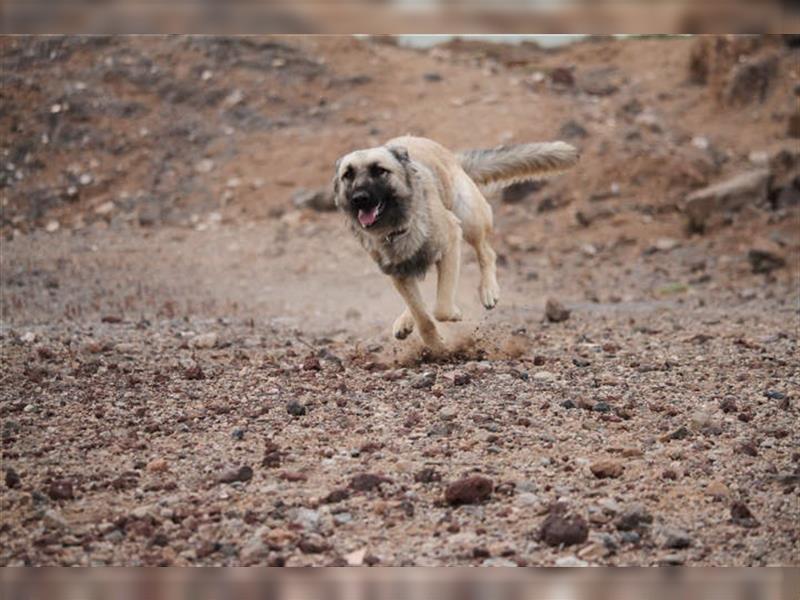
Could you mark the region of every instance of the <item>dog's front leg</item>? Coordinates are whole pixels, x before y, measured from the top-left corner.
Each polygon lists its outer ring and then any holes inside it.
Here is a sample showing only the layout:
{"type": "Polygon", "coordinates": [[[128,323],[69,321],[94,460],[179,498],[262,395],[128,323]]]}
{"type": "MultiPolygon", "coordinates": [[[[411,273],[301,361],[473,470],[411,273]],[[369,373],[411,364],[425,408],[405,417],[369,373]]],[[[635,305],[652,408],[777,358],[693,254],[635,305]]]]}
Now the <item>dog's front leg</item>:
{"type": "Polygon", "coordinates": [[[446,348],[433,320],[427,311],[420,291],[418,279],[413,277],[392,277],[393,283],[405,302],[423,341],[428,348],[437,353],[446,353],[446,348]]]}

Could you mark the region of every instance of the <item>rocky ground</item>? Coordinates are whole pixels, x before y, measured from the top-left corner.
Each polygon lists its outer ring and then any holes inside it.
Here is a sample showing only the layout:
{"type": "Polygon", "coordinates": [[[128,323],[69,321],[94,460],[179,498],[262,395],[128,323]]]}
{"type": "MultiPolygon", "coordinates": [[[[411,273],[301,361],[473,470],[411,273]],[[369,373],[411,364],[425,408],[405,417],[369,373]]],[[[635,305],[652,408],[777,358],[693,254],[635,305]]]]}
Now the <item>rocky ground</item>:
{"type": "Polygon", "coordinates": [[[457,42],[422,52],[396,47],[383,38],[170,38],[2,39],[2,301],[0,393],[4,483],[0,483],[0,564],[7,565],[667,565],[798,565],[800,543],[798,384],[800,180],[798,176],[798,51],[782,38],[592,40],[557,50],[457,42]],[[388,331],[402,304],[329,207],[327,184],[337,155],[407,132],[430,136],[456,149],[562,137],[581,147],[583,161],[572,174],[494,196],[502,303],[488,314],[478,305],[476,260],[466,255],[461,295],[465,321],[442,327],[455,353],[439,363],[427,360],[416,340],[394,341],[388,331]]]}

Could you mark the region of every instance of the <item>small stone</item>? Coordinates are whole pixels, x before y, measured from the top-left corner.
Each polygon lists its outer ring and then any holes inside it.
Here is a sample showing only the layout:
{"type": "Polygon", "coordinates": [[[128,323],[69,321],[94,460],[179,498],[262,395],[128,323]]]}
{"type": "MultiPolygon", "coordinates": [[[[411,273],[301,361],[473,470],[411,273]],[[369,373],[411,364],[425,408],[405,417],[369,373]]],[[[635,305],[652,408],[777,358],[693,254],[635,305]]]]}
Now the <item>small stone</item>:
{"type": "Polygon", "coordinates": [[[433,468],[427,467],[421,470],[415,474],[414,478],[415,482],[422,483],[429,483],[438,482],[442,480],[442,474],[433,468]]]}
{"type": "Polygon", "coordinates": [[[555,299],[549,298],[546,302],[545,313],[548,320],[552,322],[562,322],[566,320],[570,317],[570,311],[564,307],[562,303],[555,299]]]}
{"type": "Polygon", "coordinates": [[[559,405],[566,409],[572,409],[576,408],[576,404],[570,399],[568,399],[564,401],[559,405]]]}
{"type": "Polygon", "coordinates": [[[184,378],[188,380],[205,380],[205,375],[201,367],[196,364],[194,364],[187,367],[184,372],[184,378]]]}
{"type": "Polygon", "coordinates": [[[533,380],[538,381],[550,381],[554,380],[557,376],[553,373],[548,371],[539,371],[533,374],[533,380]]]}
{"type": "Polygon", "coordinates": [[[436,72],[428,72],[423,74],[424,80],[430,82],[439,82],[443,80],[442,75],[436,72]]]}
{"type": "Polygon", "coordinates": [[[594,463],[590,466],[590,470],[595,477],[599,479],[612,478],[617,478],[621,476],[624,470],[623,465],[619,462],[612,460],[601,460],[594,463]]]}
{"type": "Polygon", "coordinates": [[[297,417],[305,415],[307,411],[306,407],[302,403],[298,401],[293,399],[288,402],[286,406],[288,414],[292,416],[297,417]]]}
{"type": "Polygon", "coordinates": [[[623,531],[620,536],[623,542],[631,544],[637,544],[641,541],[641,537],[639,533],[635,531],[623,531]]]}
{"type": "Polygon", "coordinates": [[[195,170],[199,173],[209,173],[214,167],[214,161],[210,159],[204,159],[195,164],[195,170]]]}
{"type": "Polygon", "coordinates": [[[19,487],[21,482],[21,479],[18,473],[12,468],[8,467],[5,473],[5,484],[9,489],[13,489],[19,487]]]}
{"type": "Polygon", "coordinates": [[[305,554],[317,554],[322,553],[330,549],[330,546],[321,535],[313,534],[303,539],[298,543],[298,548],[305,554]]]}
{"type": "Polygon", "coordinates": [[[414,389],[427,389],[433,386],[436,381],[436,373],[432,371],[427,371],[412,378],[409,383],[409,386],[414,389]]]}
{"type": "Polygon", "coordinates": [[[715,500],[719,501],[727,499],[730,495],[730,491],[728,487],[721,481],[715,480],[710,483],[706,488],[706,494],[710,496],[715,500]]]}
{"type": "Polygon", "coordinates": [[[301,189],[296,191],[293,195],[291,199],[292,204],[297,208],[314,210],[320,212],[336,211],[335,201],[331,189],[326,187],[313,190],[301,189]]]}
{"type": "Polygon", "coordinates": [[[168,464],[166,460],[162,458],[158,458],[160,459],[155,459],[149,462],[146,467],[147,471],[154,473],[162,473],[168,471],[168,464]]]}
{"type": "Polygon", "coordinates": [[[559,133],[561,137],[569,139],[582,139],[588,137],[588,130],[575,120],[569,120],[561,126],[559,133]]]}
{"type": "Polygon", "coordinates": [[[490,497],[494,487],[493,481],[486,477],[477,475],[461,479],[450,484],[445,491],[445,499],[448,504],[455,506],[465,504],[476,504],[485,501],[490,497]]]}
{"type": "Polygon", "coordinates": [[[456,418],[460,412],[458,407],[451,405],[442,408],[439,412],[439,416],[444,420],[452,420],[456,418]]]}
{"type": "Polygon", "coordinates": [[[292,522],[296,523],[305,530],[312,530],[318,527],[320,520],[320,513],[315,510],[302,507],[297,510],[292,522]]]}
{"type": "Polygon", "coordinates": [[[69,526],[67,522],[60,512],[53,509],[50,509],[45,511],[43,515],[43,519],[44,523],[51,527],[61,529],[65,529],[69,526]]]}
{"type": "Polygon", "coordinates": [[[765,397],[770,398],[768,399],[782,400],[786,399],[786,395],[779,391],[772,390],[768,390],[764,392],[765,397]]]}
{"type": "Polygon", "coordinates": [[[546,517],[541,526],[539,532],[539,538],[548,545],[553,547],[557,547],[562,545],[567,546],[584,543],[588,537],[588,525],[585,519],[579,515],[568,515],[563,508],[557,508],[551,510],[550,514],[546,517]]]}
{"type": "Polygon", "coordinates": [[[685,559],[682,555],[676,554],[668,554],[659,559],[658,564],[661,566],[680,566],[685,563],[685,559]]]}
{"type": "Polygon", "coordinates": [[[685,426],[681,426],[676,430],[669,434],[663,437],[663,441],[677,440],[681,440],[685,439],[691,435],[691,433],[685,426]]]}
{"type": "Polygon", "coordinates": [[[653,521],[653,517],[642,505],[632,505],[623,511],[615,523],[616,527],[619,531],[629,531],[650,525],[653,521]]]}
{"type": "Polygon", "coordinates": [[[564,557],[559,557],[555,562],[556,567],[587,567],[589,563],[575,556],[566,556],[564,557]]]}
{"type": "Polygon", "coordinates": [[[748,260],[751,266],[752,272],[758,274],[767,274],[777,269],[784,267],[786,263],[785,259],[774,252],[764,249],[753,248],[748,251],[748,260]]]}
{"type": "Polygon", "coordinates": [[[607,413],[611,411],[611,407],[607,402],[603,401],[598,401],[592,406],[592,410],[596,412],[607,413]]]}
{"type": "Polygon", "coordinates": [[[667,549],[684,549],[691,546],[692,540],[688,533],[686,531],[679,529],[668,529],[663,532],[664,541],[662,546],[667,549]]]}
{"type": "Polygon", "coordinates": [[[463,371],[457,371],[453,376],[453,386],[461,386],[469,384],[471,381],[471,376],[467,373],[463,371]]]}
{"type": "Polygon", "coordinates": [[[249,481],[253,476],[253,469],[249,466],[245,465],[238,468],[231,469],[224,472],[219,478],[219,483],[228,483],[249,481]]]}
{"type": "Polygon", "coordinates": [[[731,505],[730,513],[732,522],[743,527],[750,528],[758,527],[760,524],[754,516],[747,505],[743,502],[737,501],[731,505]]]}
{"type": "Polygon", "coordinates": [[[720,409],[725,413],[734,413],[738,411],[737,405],[734,398],[729,397],[725,397],[720,403],[720,409]]]}
{"type": "Polygon", "coordinates": [[[304,359],[303,366],[303,370],[310,371],[320,371],[322,368],[320,362],[318,358],[314,356],[309,356],[304,359]]]}
{"type": "Polygon", "coordinates": [[[47,495],[53,500],[70,500],[74,499],[74,494],[73,485],[71,481],[67,479],[58,479],[60,480],[55,480],[50,483],[47,489],[47,495]]]}
{"type": "Polygon", "coordinates": [[[45,227],[45,231],[48,233],[52,233],[56,232],[60,228],[60,224],[57,220],[52,220],[47,223],[45,227]]]}
{"type": "Polygon", "coordinates": [[[344,512],[340,513],[336,513],[333,517],[334,523],[340,526],[345,525],[352,522],[353,518],[352,514],[348,512],[344,512]]]}
{"type": "Polygon", "coordinates": [[[576,357],[571,360],[576,367],[583,368],[587,367],[591,365],[590,361],[581,357],[576,357]]]}
{"type": "Polygon", "coordinates": [[[367,552],[366,548],[362,548],[347,554],[343,556],[348,566],[353,566],[355,567],[362,566],[367,552]]]}
{"type": "Polygon", "coordinates": [[[214,348],[217,344],[218,338],[217,334],[213,332],[198,335],[190,340],[189,345],[191,348],[200,349],[209,349],[214,348]]]}
{"type": "Polygon", "coordinates": [[[382,484],[390,481],[389,479],[381,475],[366,473],[355,475],[349,482],[349,488],[355,491],[361,491],[366,492],[374,490],[382,484]]]}
{"type": "Polygon", "coordinates": [[[328,504],[332,504],[341,502],[345,500],[350,497],[350,492],[346,489],[337,489],[330,492],[322,501],[328,504]]]}

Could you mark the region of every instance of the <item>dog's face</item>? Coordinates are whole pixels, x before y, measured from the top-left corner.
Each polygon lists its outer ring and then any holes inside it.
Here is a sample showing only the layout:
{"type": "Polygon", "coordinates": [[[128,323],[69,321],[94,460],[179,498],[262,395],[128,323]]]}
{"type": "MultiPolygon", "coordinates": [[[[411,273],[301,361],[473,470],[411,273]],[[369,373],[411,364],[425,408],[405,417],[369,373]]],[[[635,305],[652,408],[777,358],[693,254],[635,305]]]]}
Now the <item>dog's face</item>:
{"type": "Polygon", "coordinates": [[[334,193],[336,205],[347,214],[364,230],[374,233],[383,232],[401,227],[406,223],[412,191],[411,166],[407,150],[399,147],[379,147],[352,152],[337,161],[334,183],[334,193]]]}

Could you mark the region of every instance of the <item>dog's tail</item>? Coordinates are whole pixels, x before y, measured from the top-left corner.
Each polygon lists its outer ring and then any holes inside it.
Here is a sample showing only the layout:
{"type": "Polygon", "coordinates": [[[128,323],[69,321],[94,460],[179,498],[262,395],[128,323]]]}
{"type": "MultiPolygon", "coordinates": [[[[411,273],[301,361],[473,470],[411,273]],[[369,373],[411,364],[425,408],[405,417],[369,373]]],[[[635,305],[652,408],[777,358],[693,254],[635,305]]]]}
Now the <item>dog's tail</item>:
{"type": "Polygon", "coordinates": [[[579,156],[577,149],[571,145],[561,141],[542,143],[531,143],[486,149],[470,150],[458,153],[458,158],[464,171],[479,185],[499,184],[503,186],[522,181],[538,179],[565,171],[577,163],[579,156]]]}

